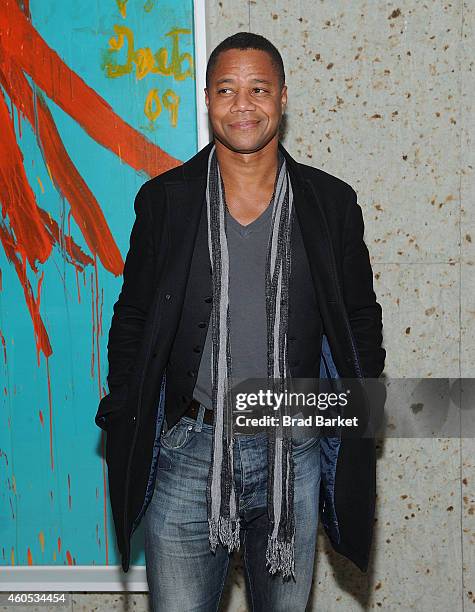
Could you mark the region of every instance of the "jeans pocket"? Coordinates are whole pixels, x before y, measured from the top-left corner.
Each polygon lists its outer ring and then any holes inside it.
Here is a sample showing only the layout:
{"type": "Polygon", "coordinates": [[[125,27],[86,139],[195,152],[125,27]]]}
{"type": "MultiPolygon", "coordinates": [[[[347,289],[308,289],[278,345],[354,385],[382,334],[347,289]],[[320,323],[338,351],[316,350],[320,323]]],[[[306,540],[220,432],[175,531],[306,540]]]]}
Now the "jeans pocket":
{"type": "Polygon", "coordinates": [[[177,450],[183,448],[189,440],[192,434],[192,427],[180,421],[162,435],[161,434],[160,443],[161,445],[170,450],[177,450]]]}
{"type": "Polygon", "coordinates": [[[293,454],[297,454],[303,452],[308,449],[312,447],[319,442],[321,436],[317,435],[312,437],[305,438],[299,437],[295,439],[292,439],[292,444],[293,454]]]}

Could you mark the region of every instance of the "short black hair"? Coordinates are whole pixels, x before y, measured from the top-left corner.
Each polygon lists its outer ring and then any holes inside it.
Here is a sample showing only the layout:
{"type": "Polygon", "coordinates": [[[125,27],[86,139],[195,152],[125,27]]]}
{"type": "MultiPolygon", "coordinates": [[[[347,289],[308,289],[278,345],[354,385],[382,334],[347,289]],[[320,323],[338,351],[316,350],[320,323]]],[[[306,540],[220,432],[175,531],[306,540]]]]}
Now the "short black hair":
{"type": "Polygon", "coordinates": [[[253,49],[261,50],[268,53],[278,73],[280,88],[285,84],[285,72],[282,58],[280,53],[276,47],[267,39],[263,36],[249,32],[239,32],[223,40],[212,52],[208,60],[206,72],[206,87],[208,87],[210,76],[220,54],[225,51],[232,49],[238,49],[242,50],[253,49]]]}

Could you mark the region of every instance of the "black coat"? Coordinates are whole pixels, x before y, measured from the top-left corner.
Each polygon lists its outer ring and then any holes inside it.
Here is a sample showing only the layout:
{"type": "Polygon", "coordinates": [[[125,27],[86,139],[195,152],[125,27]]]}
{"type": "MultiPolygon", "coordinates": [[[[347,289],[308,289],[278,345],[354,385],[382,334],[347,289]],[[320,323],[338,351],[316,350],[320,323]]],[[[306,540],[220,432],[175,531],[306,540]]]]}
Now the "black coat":
{"type": "MultiPolygon", "coordinates": [[[[136,196],[134,206],[136,215],[124,268],[122,289],[114,308],[108,343],[109,370],[107,380],[110,393],[101,400],[95,419],[96,424],[107,431],[106,458],[108,467],[110,500],[123,570],[128,571],[130,560],[130,538],[140,522],[153,494],[165,407],[167,364],[180,321],[195,242],[205,199],[207,163],[212,141],[187,162],[146,182],[136,196]]],[[[384,369],[385,351],[382,347],[382,309],[376,300],[368,251],[363,239],[364,223],[355,192],[347,183],[319,169],[296,162],[279,142],[279,147],[286,159],[294,195],[294,205],[307,255],[323,325],[320,376],[331,378],[378,378],[384,369]]],[[[320,511],[323,525],[335,550],[346,556],[363,571],[367,570],[374,520],[376,463],[374,438],[322,437],[320,511]]],[[[289,319],[289,336],[293,332],[289,319]]]]}

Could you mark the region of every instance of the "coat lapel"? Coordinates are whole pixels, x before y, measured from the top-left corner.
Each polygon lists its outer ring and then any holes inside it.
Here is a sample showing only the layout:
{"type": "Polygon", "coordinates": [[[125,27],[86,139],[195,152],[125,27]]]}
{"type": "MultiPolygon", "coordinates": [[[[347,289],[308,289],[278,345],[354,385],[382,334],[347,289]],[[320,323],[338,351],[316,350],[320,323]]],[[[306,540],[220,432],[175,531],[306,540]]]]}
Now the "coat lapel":
{"type": "Polygon", "coordinates": [[[293,159],[283,146],[278,143],[286,159],[293,191],[295,212],[298,219],[314,283],[316,293],[319,298],[331,303],[337,301],[334,286],[334,277],[331,267],[331,246],[329,233],[322,208],[315,190],[310,180],[304,177],[298,163],[293,159]]]}

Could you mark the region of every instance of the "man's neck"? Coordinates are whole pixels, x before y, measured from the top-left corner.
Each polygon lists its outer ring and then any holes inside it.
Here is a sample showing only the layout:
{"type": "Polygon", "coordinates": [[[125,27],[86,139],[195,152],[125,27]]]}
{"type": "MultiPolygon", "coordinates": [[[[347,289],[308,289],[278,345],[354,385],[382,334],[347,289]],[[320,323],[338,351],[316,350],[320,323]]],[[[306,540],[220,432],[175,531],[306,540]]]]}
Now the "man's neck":
{"type": "Polygon", "coordinates": [[[228,148],[215,138],[216,152],[220,170],[226,190],[230,192],[253,193],[268,189],[271,184],[273,188],[278,165],[278,139],[274,138],[260,150],[250,153],[242,153],[234,151],[228,148]]]}

